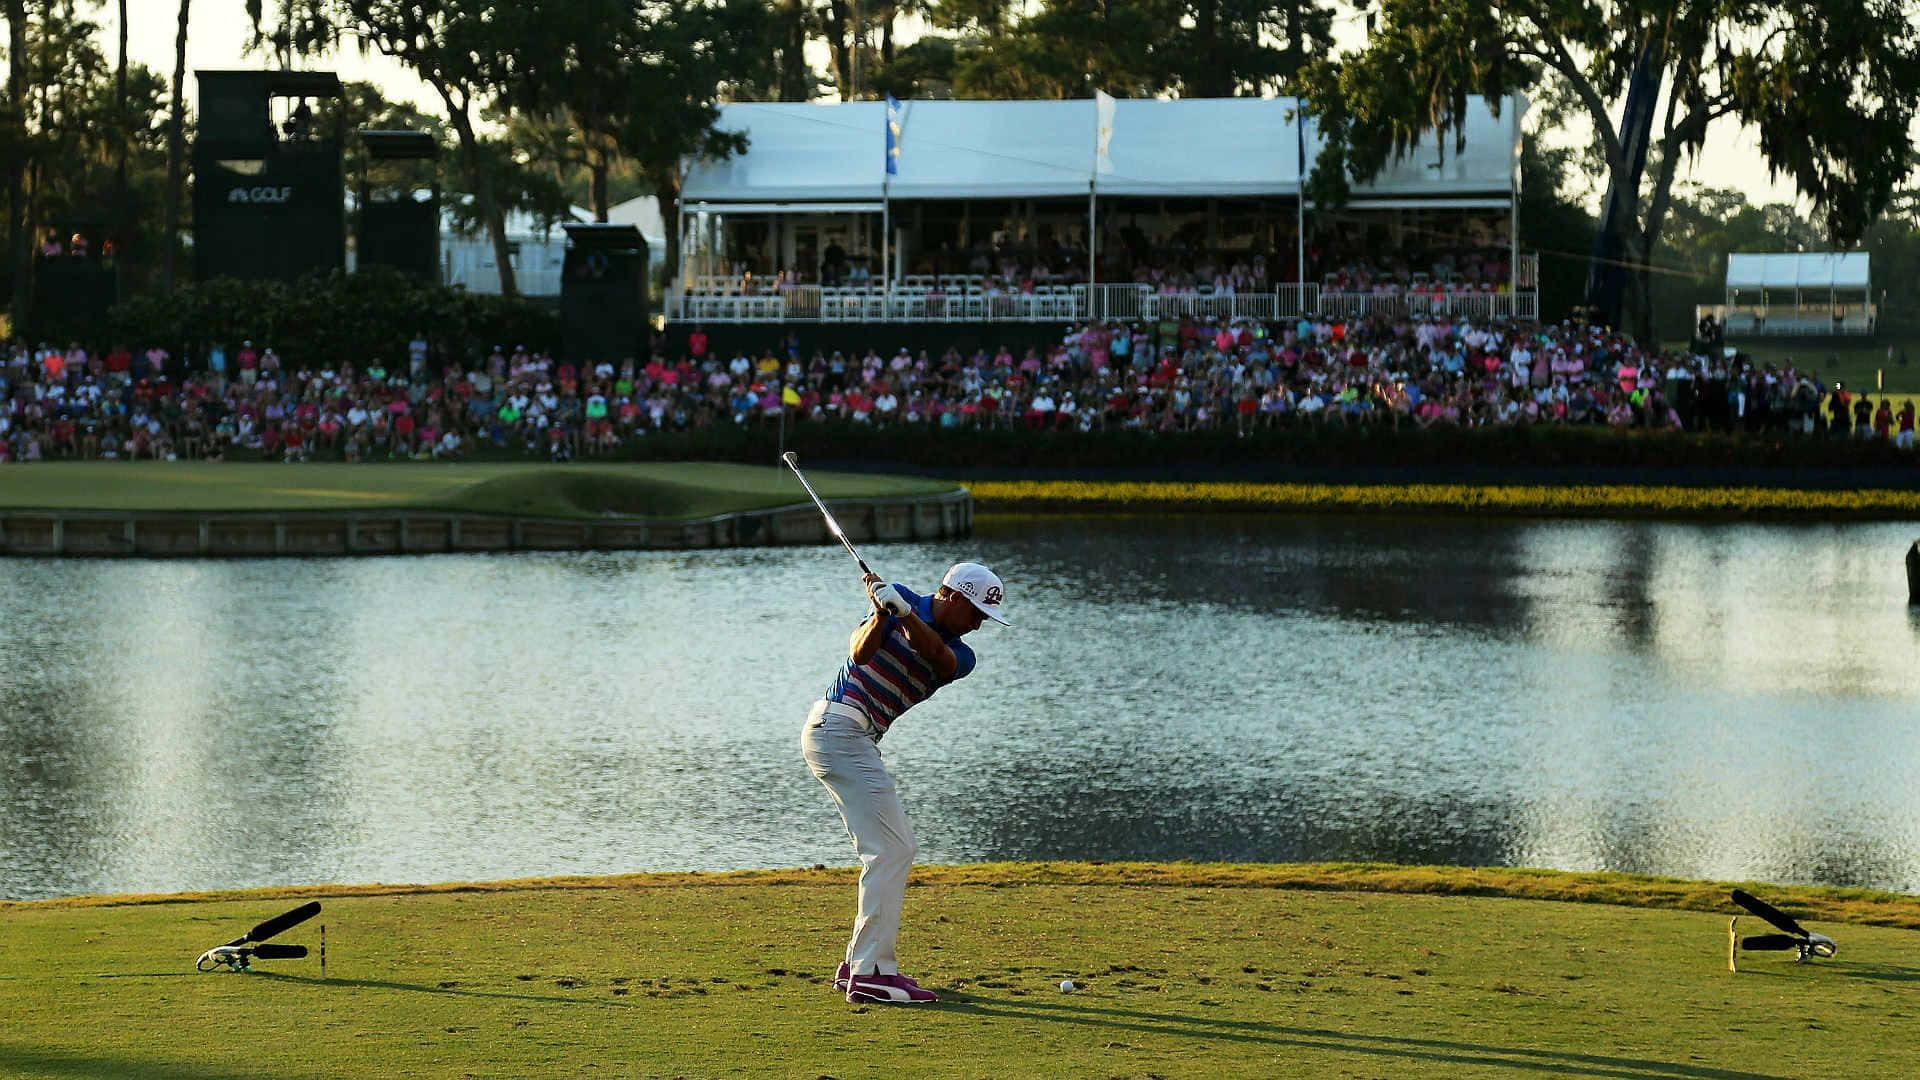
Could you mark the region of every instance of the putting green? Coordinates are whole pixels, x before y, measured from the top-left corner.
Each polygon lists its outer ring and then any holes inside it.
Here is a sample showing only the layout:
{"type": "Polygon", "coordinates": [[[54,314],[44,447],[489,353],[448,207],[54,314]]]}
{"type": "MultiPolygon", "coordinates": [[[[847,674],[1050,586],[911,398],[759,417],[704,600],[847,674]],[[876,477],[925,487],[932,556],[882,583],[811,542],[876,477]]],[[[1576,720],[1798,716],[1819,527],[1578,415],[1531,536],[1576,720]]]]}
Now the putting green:
{"type": "MultiPolygon", "coordinates": [[[[412,510],[576,519],[619,517],[678,520],[807,503],[807,495],[785,467],[708,463],[579,464],[570,465],[461,463],[414,463],[374,465],[163,462],[54,462],[0,469],[0,509],[225,512],[412,510]]],[[[953,482],[909,477],[809,471],[808,479],[825,499],[910,498],[958,490],[953,482]]]]}

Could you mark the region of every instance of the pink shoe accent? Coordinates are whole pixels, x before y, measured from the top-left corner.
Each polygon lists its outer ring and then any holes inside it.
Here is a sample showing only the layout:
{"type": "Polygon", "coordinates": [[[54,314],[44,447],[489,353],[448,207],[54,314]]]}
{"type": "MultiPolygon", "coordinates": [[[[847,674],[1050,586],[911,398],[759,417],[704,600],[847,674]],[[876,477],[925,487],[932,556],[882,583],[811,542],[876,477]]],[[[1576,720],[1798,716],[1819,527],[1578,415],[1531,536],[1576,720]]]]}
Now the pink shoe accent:
{"type": "Polygon", "coordinates": [[[846,995],[848,1001],[854,1003],[913,1004],[936,1002],[938,997],[935,993],[920,986],[912,979],[903,975],[889,975],[870,974],[851,976],[846,995]]]}

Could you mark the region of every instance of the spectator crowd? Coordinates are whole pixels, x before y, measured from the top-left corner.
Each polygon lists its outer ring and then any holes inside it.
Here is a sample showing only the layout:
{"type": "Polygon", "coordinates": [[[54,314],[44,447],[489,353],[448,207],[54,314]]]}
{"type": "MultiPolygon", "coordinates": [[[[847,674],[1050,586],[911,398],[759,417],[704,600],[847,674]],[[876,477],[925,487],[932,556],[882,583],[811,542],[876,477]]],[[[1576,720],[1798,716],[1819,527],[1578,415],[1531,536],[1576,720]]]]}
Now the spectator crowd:
{"type": "Polygon", "coordinates": [[[8,343],[0,367],[0,461],[72,459],[457,459],[484,446],[554,460],[616,453],[654,432],[824,421],[931,428],[1251,432],[1286,426],[1478,427],[1535,424],[1667,430],[1772,431],[1914,443],[1914,402],[1827,389],[1813,373],[1732,354],[1652,353],[1619,333],[1577,324],[1376,317],[1364,320],[1183,320],[1152,325],[1106,322],[1078,324],[1044,346],[976,350],[827,352],[806,349],[797,330],[777,350],[722,353],[697,326],[682,347],[639,360],[578,362],[522,345],[478,349],[464,361],[437,362],[424,335],[416,335],[399,359],[289,356],[250,341],[181,358],[165,348],[8,343]]]}

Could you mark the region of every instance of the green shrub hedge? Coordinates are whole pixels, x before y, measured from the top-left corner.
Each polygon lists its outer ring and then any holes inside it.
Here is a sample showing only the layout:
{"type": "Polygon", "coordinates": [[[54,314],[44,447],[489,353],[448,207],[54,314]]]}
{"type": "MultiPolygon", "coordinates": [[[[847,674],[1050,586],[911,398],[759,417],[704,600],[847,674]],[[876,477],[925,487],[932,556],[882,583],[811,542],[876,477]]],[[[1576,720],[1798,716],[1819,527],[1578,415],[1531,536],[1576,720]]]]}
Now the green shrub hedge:
{"type": "MultiPolygon", "coordinates": [[[[403,361],[414,333],[424,330],[429,341],[462,350],[495,344],[557,347],[561,337],[557,311],[534,300],[468,293],[464,290],[428,284],[386,268],[370,268],[354,274],[311,275],[292,283],[217,279],[187,287],[170,296],[148,295],[118,305],[110,311],[105,333],[114,341],[137,349],[156,342],[180,355],[185,349],[198,367],[213,343],[225,343],[231,356],[245,339],[274,347],[287,363],[303,366],[351,361],[363,368],[372,357],[403,361]]],[[[448,359],[470,360],[469,353],[460,350],[448,359]]]]}

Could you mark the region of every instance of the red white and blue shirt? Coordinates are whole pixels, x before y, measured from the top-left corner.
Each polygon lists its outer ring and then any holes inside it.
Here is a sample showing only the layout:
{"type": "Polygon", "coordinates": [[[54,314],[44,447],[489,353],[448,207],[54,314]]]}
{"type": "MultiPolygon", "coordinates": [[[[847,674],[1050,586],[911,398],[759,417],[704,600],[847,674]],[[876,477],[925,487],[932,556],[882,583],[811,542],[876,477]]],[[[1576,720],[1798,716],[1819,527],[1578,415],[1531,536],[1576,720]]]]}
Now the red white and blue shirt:
{"type": "MultiPolygon", "coordinates": [[[[915,651],[899,618],[883,614],[885,641],[866,664],[856,664],[850,659],[842,666],[824,700],[858,707],[874,724],[876,739],[904,712],[928,698],[942,686],[971,674],[976,662],[974,651],[957,636],[940,635],[955,655],[956,665],[952,678],[941,680],[930,664],[915,651]]],[[[932,600],[896,583],[895,587],[928,626],[933,624],[932,600]]]]}

